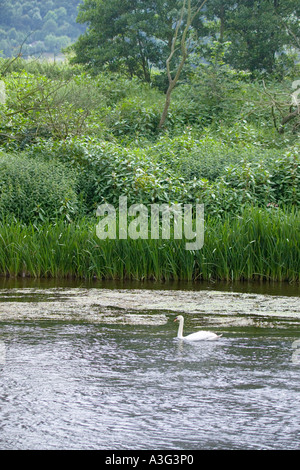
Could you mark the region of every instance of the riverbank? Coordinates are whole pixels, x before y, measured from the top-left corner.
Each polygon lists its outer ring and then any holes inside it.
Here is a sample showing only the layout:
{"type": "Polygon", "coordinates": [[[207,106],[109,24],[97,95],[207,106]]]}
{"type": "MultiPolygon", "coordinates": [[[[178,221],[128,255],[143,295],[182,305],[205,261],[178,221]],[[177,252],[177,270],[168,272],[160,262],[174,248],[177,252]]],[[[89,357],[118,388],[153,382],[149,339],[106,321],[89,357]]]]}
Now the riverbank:
{"type": "Polygon", "coordinates": [[[218,218],[206,217],[205,222],[204,244],[201,250],[188,251],[185,246],[186,240],[163,239],[153,240],[149,239],[101,240],[96,235],[96,219],[83,219],[70,223],[60,220],[35,224],[23,224],[16,220],[0,224],[0,275],[4,277],[20,277],[66,279],[133,280],[144,281],[148,280],[163,281],[248,281],[299,282],[300,276],[300,244],[299,237],[300,219],[298,210],[290,211],[274,208],[253,208],[248,208],[240,215],[218,218]]]}

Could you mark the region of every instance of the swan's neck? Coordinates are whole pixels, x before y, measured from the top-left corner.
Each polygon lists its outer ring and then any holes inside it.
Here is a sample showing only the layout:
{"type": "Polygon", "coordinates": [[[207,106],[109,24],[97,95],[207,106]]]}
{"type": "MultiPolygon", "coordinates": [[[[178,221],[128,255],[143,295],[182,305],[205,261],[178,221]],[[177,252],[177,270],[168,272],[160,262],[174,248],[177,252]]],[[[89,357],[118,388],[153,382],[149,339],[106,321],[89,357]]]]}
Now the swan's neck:
{"type": "Polygon", "coordinates": [[[179,322],[178,332],[177,337],[179,338],[183,338],[183,327],[184,321],[182,318],[179,322]]]}

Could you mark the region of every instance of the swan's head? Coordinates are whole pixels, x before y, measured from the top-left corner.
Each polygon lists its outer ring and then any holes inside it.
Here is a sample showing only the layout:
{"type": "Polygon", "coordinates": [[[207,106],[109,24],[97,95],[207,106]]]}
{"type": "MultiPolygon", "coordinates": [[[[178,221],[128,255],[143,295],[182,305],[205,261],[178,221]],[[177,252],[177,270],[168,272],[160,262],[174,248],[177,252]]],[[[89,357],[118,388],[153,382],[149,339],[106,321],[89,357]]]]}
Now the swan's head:
{"type": "Polygon", "coordinates": [[[182,315],[178,315],[174,320],[174,322],[179,321],[183,321],[184,319],[182,315]]]}

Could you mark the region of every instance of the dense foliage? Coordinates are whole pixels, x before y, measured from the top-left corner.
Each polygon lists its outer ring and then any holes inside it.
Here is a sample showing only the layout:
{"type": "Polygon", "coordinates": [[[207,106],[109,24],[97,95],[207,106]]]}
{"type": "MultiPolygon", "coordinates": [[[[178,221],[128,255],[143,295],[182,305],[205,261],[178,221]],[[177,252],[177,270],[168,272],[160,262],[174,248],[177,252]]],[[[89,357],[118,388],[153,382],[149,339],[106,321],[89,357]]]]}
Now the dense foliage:
{"type": "MultiPolygon", "coordinates": [[[[97,205],[105,201],[115,204],[120,195],[127,195],[130,203],[141,202],[204,202],[209,213],[219,216],[228,212],[241,211],[245,205],[254,204],[263,207],[271,204],[280,207],[299,205],[299,141],[296,120],[286,125],[284,134],[279,133],[274,124],[274,110],[270,109],[269,93],[292,92],[291,78],[281,83],[268,82],[268,95],[260,81],[250,81],[242,74],[230,70],[223,64],[206,66],[201,83],[197,68],[190,77],[189,83],[185,82],[176,89],[169,113],[166,127],[162,130],[157,128],[164,97],[162,92],[139,81],[108,73],[102,73],[92,78],[79,67],[53,65],[37,62],[25,62],[19,59],[13,62],[3,77],[7,97],[0,107],[2,118],[0,137],[3,150],[7,152],[24,152],[23,166],[30,164],[30,160],[57,167],[58,180],[61,166],[75,173],[74,183],[77,196],[69,198],[70,213],[93,214],[97,205]]],[[[38,199],[36,203],[50,217],[57,215],[57,208],[38,199]]],[[[21,162],[14,157],[9,168],[1,156],[6,173],[15,171],[13,162],[21,162]]],[[[7,69],[7,62],[2,61],[2,70],[7,69]]],[[[36,167],[35,171],[46,171],[44,167],[36,167]]],[[[16,206],[8,204],[10,213],[16,206]]],[[[8,200],[2,189],[2,200],[8,200]]],[[[57,195],[57,199],[62,204],[63,197],[57,195]]],[[[291,102],[286,101],[287,112],[291,102]]],[[[20,216],[20,210],[16,208],[16,215],[20,216]]]]}
{"type": "Polygon", "coordinates": [[[46,52],[57,54],[65,47],[75,41],[85,28],[76,23],[78,11],[76,10],[81,0],[49,0],[45,1],[39,0],[0,0],[0,50],[6,56],[11,56],[19,52],[22,43],[22,56],[34,55],[38,56],[46,52]]]}
{"type": "MultiPolygon", "coordinates": [[[[226,10],[222,10],[223,2],[216,0],[207,5],[204,16],[197,20],[188,43],[195,45],[185,60],[181,75],[173,90],[164,125],[160,125],[166,98],[166,74],[163,68],[164,55],[171,38],[173,20],[181,2],[154,2],[140,13],[137,29],[127,26],[133,1],[120,3],[89,0],[82,5],[80,18],[92,25],[78,42],[75,62],[86,62],[78,56],[89,42],[93,24],[87,17],[97,5],[104,17],[114,19],[131,50],[132,61],[120,42],[111,40],[105,45],[105,37],[117,38],[109,21],[105,30],[98,25],[104,35],[101,54],[95,41],[87,64],[65,62],[60,64],[37,60],[26,61],[20,57],[0,59],[0,272],[6,275],[63,276],[144,279],[265,279],[299,281],[300,123],[300,107],[299,102],[300,68],[294,61],[281,61],[281,68],[274,51],[288,43],[286,38],[279,44],[275,26],[273,38],[278,40],[269,56],[253,46],[259,70],[254,70],[250,57],[231,55],[239,42],[233,31],[251,3],[271,20],[276,12],[285,22],[291,13],[292,2],[257,2],[226,2],[226,10]],[[95,234],[97,206],[105,202],[118,206],[119,196],[127,196],[128,204],[205,203],[205,241],[203,249],[192,253],[184,250],[184,240],[110,240],[100,241],[95,234]],[[173,9],[156,19],[156,8],[172,4],[173,9]],[[140,55],[136,44],[156,62],[156,70],[151,70],[150,59],[140,55]],[[197,36],[209,30],[210,40],[204,44],[197,36]],[[157,41],[147,41],[155,34],[157,41]],[[106,46],[105,61],[102,55],[106,46]]],[[[286,31],[292,38],[297,28],[286,22],[286,31]]],[[[251,42],[246,30],[242,40],[251,42]]],[[[172,65],[176,68],[176,56],[172,65]]]]}
{"type": "MultiPolygon", "coordinates": [[[[72,0],[68,1],[56,0],[0,0],[0,51],[7,57],[17,54],[22,44],[22,57],[50,53],[56,55],[64,48],[73,44],[72,48],[75,52],[74,61],[87,64],[94,70],[107,69],[142,77],[147,81],[155,81],[152,71],[156,67],[160,70],[164,69],[174,34],[174,27],[180,15],[181,8],[185,4],[185,16],[188,3],[183,0],[155,0],[151,1],[123,0],[112,0],[108,2],[101,0],[72,0]]],[[[258,72],[279,74],[281,77],[294,59],[293,55],[299,48],[299,24],[300,8],[299,3],[292,0],[242,0],[238,2],[231,0],[207,0],[200,13],[195,18],[189,33],[189,53],[194,52],[201,45],[201,57],[210,60],[209,46],[213,40],[231,43],[226,55],[226,62],[237,69],[245,69],[254,74],[258,72]]],[[[194,11],[200,3],[196,0],[191,0],[191,6],[194,11]]],[[[175,67],[178,56],[176,52],[172,60],[175,67]]]]}
{"type": "Polygon", "coordinates": [[[69,209],[74,210],[77,199],[74,182],[74,176],[71,171],[67,171],[65,167],[59,162],[51,162],[47,163],[41,160],[30,159],[25,155],[14,156],[13,158],[7,154],[1,154],[0,157],[1,164],[0,169],[0,213],[5,216],[12,215],[18,218],[23,222],[42,221],[49,216],[49,214],[58,216],[66,214],[69,218],[69,209]]]}
{"type": "Polygon", "coordinates": [[[265,0],[261,1],[253,0],[241,0],[237,2],[232,0],[212,0],[207,2],[207,17],[212,21],[217,23],[214,31],[210,26],[210,32],[222,41],[231,41],[231,47],[227,55],[227,61],[234,67],[241,69],[247,69],[252,72],[263,71],[267,73],[281,73],[285,70],[289,59],[285,53],[289,48],[299,48],[299,27],[300,5],[293,0],[265,0]]]}
{"type": "MultiPolygon", "coordinates": [[[[182,50],[182,39],[185,35],[184,30],[186,18],[190,7],[193,14],[202,2],[195,0],[156,0],[152,1],[120,0],[105,1],[85,0],[79,7],[78,22],[86,25],[87,29],[78,39],[73,47],[75,53],[74,62],[87,64],[90,68],[98,70],[106,68],[142,77],[147,81],[151,81],[151,68],[156,67],[163,70],[175,35],[174,26],[182,14],[183,20],[180,24],[171,66],[175,67],[178,60],[178,51],[182,50]]],[[[248,70],[254,75],[258,72],[283,74],[292,59],[290,53],[299,47],[299,28],[300,6],[293,0],[249,0],[231,1],[217,0],[208,0],[203,2],[203,9],[194,17],[185,40],[188,54],[192,53],[200,46],[201,58],[210,59],[209,45],[215,40],[231,43],[226,55],[226,62],[235,68],[248,70]]]]}

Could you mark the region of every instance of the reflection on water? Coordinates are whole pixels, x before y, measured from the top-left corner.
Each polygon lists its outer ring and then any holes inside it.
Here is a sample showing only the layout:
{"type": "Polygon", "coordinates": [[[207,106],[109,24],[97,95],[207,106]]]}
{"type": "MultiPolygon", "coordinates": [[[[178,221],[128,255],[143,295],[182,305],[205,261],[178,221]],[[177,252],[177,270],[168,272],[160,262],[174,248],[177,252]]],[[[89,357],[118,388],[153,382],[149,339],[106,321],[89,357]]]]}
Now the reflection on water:
{"type": "Polygon", "coordinates": [[[289,296],[299,296],[299,283],[295,283],[291,284],[283,282],[257,282],[253,281],[237,282],[194,282],[174,281],[166,282],[144,281],[145,282],[136,281],[118,280],[90,281],[67,279],[43,279],[21,278],[8,278],[2,277],[0,280],[0,289],[23,288],[53,289],[54,288],[79,288],[116,289],[132,289],[163,290],[173,291],[175,290],[196,291],[211,290],[215,291],[244,293],[253,294],[289,296]]]}
{"type": "MultiPolygon", "coordinates": [[[[75,289],[76,295],[71,295],[69,287],[55,295],[54,289],[46,290],[42,295],[39,289],[19,292],[19,288],[10,293],[5,289],[0,307],[0,449],[291,449],[299,449],[300,435],[299,379],[300,364],[295,355],[299,348],[299,314],[294,298],[277,300],[278,307],[274,314],[267,297],[266,315],[246,311],[242,314],[218,311],[219,296],[215,312],[202,311],[186,313],[185,333],[193,332],[195,327],[208,328],[224,334],[220,341],[188,344],[176,339],[177,326],[173,323],[176,300],[175,295],[173,310],[161,309],[161,300],[157,294],[150,309],[125,310],[132,297],[124,297],[123,311],[119,303],[119,294],[112,295],[110,303],[108,291],[102,299],[94,292],[75,289]],[[80,319],[77,310],[79,305],[83,312],[80,319]],[[43,317],[44,308],[52,315],[43,317]],[[19,307],[19,318],[13,311],[19,307]],[[69,315],[64,316],[63,305],[69,315]]],[[[136,294],[140,302],[149,301],[148,293],[136,294]]],[[[251,299],[262,307],[266,305],[260,296],[251,299]]],[[[194,308],[197,297],[191,300],[194,308]]],[[[237,297],[237,303],[246,299],[237,297]]],[[[160,296],[168,303],[170,299],[160,296]]]]}

